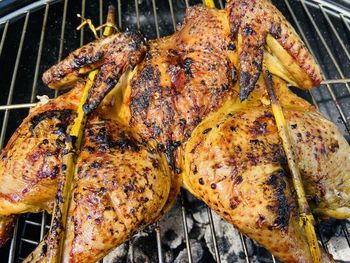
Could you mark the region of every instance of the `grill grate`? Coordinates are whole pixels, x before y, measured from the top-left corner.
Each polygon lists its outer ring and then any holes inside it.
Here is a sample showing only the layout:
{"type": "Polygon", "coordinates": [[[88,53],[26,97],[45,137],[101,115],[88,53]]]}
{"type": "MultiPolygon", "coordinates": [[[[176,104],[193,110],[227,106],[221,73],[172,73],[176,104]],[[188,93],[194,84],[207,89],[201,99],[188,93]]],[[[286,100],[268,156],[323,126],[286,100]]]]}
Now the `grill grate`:
{"type": "MultiPolygon", "coordinates": [[[[47,94],[53,97],[58,93],[48,91],[38,79],[48,66],[55,63],[74,49],[92,39],[90,34],[83,30],[79,34],[74,29],[79,22],[74,14],[79,13],[101,24],[108,5],[102,1],[81,1],[80,5],[64,0],[41,0],[0,18],[0,63],[1,73],[0,84],[4,93],[0,101],[0,117],[1,125],[0,144],[1,148],[35,102],[37,94],[47,94]],[[30,83],[33,87],[28,91],[30,83]]],[[[324,0],[286,0],[282,1],[273,1],[295,27],[311,52],[321,66],[325,78],[320,87],[302,95],[312,101],[317,108],[330,119],[335,122],[348,138],[350,133],[350,24],[350,5],[344,4],[345,8],[324,0]]],[[[186,0],[177,1],[135,0],[133,4],[118,0],[114,2],[118,10],[118,26],[124,30],[128,27],[139,29],[150,39],[174,33],[177,23],[181,21],[186,7],[202,2],[186,0]]],[[[45,213],[20,216],[17,220],[13,238],[7,246],[0,251],[0,258],[8,258],[8,262],[21,262],[43,237],[48,228],[48,217],[45,213]]],[[[333,221],[317,225],[317,233],[324,248],[335,255],[336,259],[344,262],[350,258],[350,246],[349,221],[333,221]],[[328,233],[337,226],[336,238],[328,233]]],[[[176,207],[182,219],[183,236],[188,262],[198,262],[193,246],[193,235],[190,230],[193,226],[192,197],[183,191],[176,207]]],[[[205,205],[199,204],[198,209],[205,214],[210,228],[212,259],[218,262],[223,261],[223,249],[216,230],[224,223],[205,205]]],[[[263,250],[232,227],[232,231],[237,234],[242,249],[241,262],[277,262],[272,255],[257,258],[253,253],[263,250]]],[[[155,225],[153,232],[158,262],[168,262],[162,238],[162,227],[172,219],[165,219],[155,225]]],[[[136,245],[132,238],[128,243],[129,258],[131,262],[138,261],[134,256],[136,245]]],[[[223,9],[224,1],[217,0],[215,5],[223,9]]],[[[212,262],[202,258],[201,262],[212,262]]]]}

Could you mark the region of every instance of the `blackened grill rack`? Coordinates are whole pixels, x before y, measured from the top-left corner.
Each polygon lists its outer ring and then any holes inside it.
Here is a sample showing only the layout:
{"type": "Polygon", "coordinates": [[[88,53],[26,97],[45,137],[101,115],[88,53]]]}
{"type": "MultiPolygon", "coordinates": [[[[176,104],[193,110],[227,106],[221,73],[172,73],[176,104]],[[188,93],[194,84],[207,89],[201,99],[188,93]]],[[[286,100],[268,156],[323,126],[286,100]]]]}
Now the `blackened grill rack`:
{"type": "MultiPolygon", "coordinates": [[[[75,15],[79,13],[84,17],[92,18],[95,24],[102,24],[109,3],[113,3],[117,8],[117,21],[119,28],[125,30],[126,28],[139,29],[148,39],[157,38],[174,33],[177,23],[181,22],[186,8],[202,1],[178,0],[144,0],[124,1],[120,0],[106,1],[40,0],[27,4],[0,17],[0,85],[1,89],[0,108],[0,148],[2,148],[20,122],[28,113],[29,108],[35,105],[37,95],[47,94],[51,97],[58,95],[44,87],[40,80],[40,76],[46,68],[60,60],[71,51],[92,39],[91,33],[83,30],[78,33],[75,29],[79,22],[75,15]]],[[[350,4],[343,0],[336,1],[318,0],[275,0],[274,3],[294,26],[315,58],[321,66],[324,79],[319,88],[300,94],[312,102],[326,117],[335,122],[348,139],[350,134],[350,4]]],[[[13,238],[0,252],[1,262],[21,262],[43,237],[48,229],[48,216],[44,213],[17,217],[13,238]]],[[[186,252],[186,262],[224,262],[223,257],[224,250],[216,233],[221,221],[215,220],[218,216],[202,203],[198,209],[207,214],[207,223],[211,229],[210,257],[196,258],[191,247],[193,236],[188,221],[192,215],[189,199],[194,199],[183,191],[175,208],[181,217],[183,248],[186,252]]],[[[350,221],[334,221],[326,224],[319,224],[316,229],[320,241],[325,250],[335,252],[335,259],[341,262],[350,262],[350,221]],[[335,237],[329,237],[327,228],[336,228],[335,237]]],[[[251,241],[232,227],[232,231],[236,231],[242,250],[239,259],[244,262],[277,262],[271,254],[262,258],[253,254],[260,248],[251,241]]],[[[167,224],[168,217],[148,230],[153,233],[156,258],[159,263],[168,262],[164,250],[167,249],[162,240],[162,225],[167,224]]],[[[128,242],[128,262],[138,262],[133,252],[136,246],[131,238],[128,242]]],[[[225,1],[219,0],[215,2],[218,8],[223,8],[225,1]]]]}

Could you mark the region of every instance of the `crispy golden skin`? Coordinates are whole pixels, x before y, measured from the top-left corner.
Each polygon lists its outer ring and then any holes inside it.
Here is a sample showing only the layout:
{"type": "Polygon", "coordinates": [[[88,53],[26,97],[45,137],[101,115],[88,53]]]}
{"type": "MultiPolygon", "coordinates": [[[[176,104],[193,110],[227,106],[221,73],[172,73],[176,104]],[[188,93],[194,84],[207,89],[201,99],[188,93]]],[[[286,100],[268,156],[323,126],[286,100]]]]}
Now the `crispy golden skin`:
{"type": "MultiPolygon", "coordinates": [[[[226,102],[226,105],[203,121],[194,131],[185,147],[184,156],[184,184],[189,191],[202,200],[211,208],[234,225],[241,231],[267,248],[271,253],[284,262],[312,262],[304,232],[300,227],[297,206],[292,190],[287,163],[265,90],[264,83],[259,81],[255,91],[245,104],[238,100],[226,102]]],[[[350,200],[347,196],[350,161],[349,146],[334,125],[325,119],[312,107],[289,91],[282,82],[275,78],[278,95],[283,95],[281,102],[284,109],[286,119],[291,127],[297,148],[297,152],[306,191],[311,199],[317,199],[317,211],[334,217],[343,218],[349,217],[350,200]],[[342,163],[344,172],[334,168],[342,163]],[[336,195],[340,197],[336,203],[336,195]]],[[[325,255],[324,262],[330,260],[325,255]]]]}
{"type": "MultiPolygon", "coordinates": [[[[246,102],[240,103],[238,88],[233,88],[238,75],[242,92],[250,92],[250,85],[257,81],[262,61],[271,72],[292,83],[296,83],[305,88],[317,83],[321,78],[316,64],[304,48],[294,54],[293,49],[285,47],[284,36],[288,43],[296,42],[296,47],[301,47],[300,40],[281,15],[266,0],[251,1],[253,13],[244,11],[244,1],[231,2],[224,11],[197,6],[188,9],[184,23],[174,35],[150,42],[146,51],[142,41],[134,35],[117,35],[93,42],[78,50],[44,74],[44,81],[54,87],[72,83],[91,69],[102,65],[101,72],[87,101],[86,111],[91,113],[85,132],[86,138],[79,161],[65,248],[65,260],[69,262],[88,262],[96,260],[123,241],[141,226],[151,223],[170,207],[178,192],[183,175],[188,189],[244,232],[259,242],[280,258],[287,261],[310,262],[310,256],[305,239],[297,222],[297,214],[284,161],[284,155],[274,124],[263,83],[259,84],[246,102]],[[237,28],[262,14],[255,4],[273,14],[256,34],[251,34],[251,41],[261,52],[248,48],[239,32],[235,37],[233,14],[239,13],[242,21],[237,28]],[[272,20],[281,23],[282,43],[278,42],[279,38],[271,39],[272,31],[264,32],[272,20]],[[154,167],[154,160],[163,161],[163,153],[166,157],[170,170],[165,166],[154,167]],[[247,82],[241,80],[243,70],[251,70],[252,76],[247,82]],[[131,178],[136,180],[132,189],[145,188],[144,192],[128,191],[131,178]],[[134,142],[135,147],[123,146],[125,138],[134,142]],[[204,167],[200,172],[192,167],[197,164],[204,167]],[[154,189],[143,180],[153,181],[154,189]],[[101,102],[107,96],[97,111],[92,112],[101,102]],[[119,80],[117,88],[108,94],[119,80]],[[283,59],[285,54],[289,55],[287,62],[283,59]],[[257,63],[253,63],[251,56],[255,56],[257,63]],[[144,54],[143,62],[137,64],[144,54]],[[94,250],[95,256],[87,253],[94,250]],[[246,203],[241,200],[252,200],[246,203]]],[[[327,121],[307,103],[280,86],[277,92],[286,111],[286,116],[297,128],[292,130],[294,138],[301,138],[308,146],[298,150],[301,156],[307,156],[302,166],[308,195],[315,201],[315,211],[340,218],[347,217],[349,212],[348,188],[343,180],[348,174],[335,169],[338,159],[348,163],[349,147],[335,126],[327,121]],[[324,138],[322,142],[313,144],[307,138],[307,132],[324,138]],[[321,134],[313,127],[314,123],[322,123],[321,134]],[[316,173],[311,169],[323,169],[324,174],[316,173]]],[[[46,207],[33,200],[23,203],[20,199],[17,206],[39,210],[46,207]]],[[[76,104],[80,94],[74,89],[75,97],[62,102],[76,104]]],[[[17,132],[27,134],[28,127],[23,124],[17,132]]],[[[41,187],[40,180],[29,191],[41,187]]],[[[29,175],[35,180],[37,173],[29,175]]],[[[49,133],[44,126],[43,134],[49,133]]],[[[53,179],[50,187],[55,188],[53,179]]],[[[253,25],[252,30],[259,29],[253,25]]]]}
{"type": "Polygon", "coordinates": [[[75,186],[73,190],[68,222],[63,262],[94,262],[107,254],[110,250],[123,242],[134,232],[158,219],[169,195],[171,179],[166,162],[155,150],[135,140],[131,133],[110,120],[106,120],[96,117],[92,117],[88,121],[84,138],[84,146],[77,162],[77,170],[75,186]]]}
{"type": "Polygon", "coordinates": [[[56,179],[60,172],[61,159],[60,158],[68,130],[75,115],[75,110],[79,101],[79,94],[81,90],[80,84],[75,90],[48,102],[32,111],[12,136],[8,143],[1,153],[0,164],[0,215],[6,215],[40,211],[44,209],[50,210],[52,200],[56,192],[56,179]]]}
{"type": "MultiPolygon", "coordinates": [[[[64,247],[63,262],[94,262],[107,254],[110,250],[123,242],[136,231],[156,221],[163,213],[171,194],[171,175],[165,158],[145,143],[138,142],[127,128],[121,126],[113,120],[101,118],[97,116],[91,116],[87,122],[83,140],[82,152],[78,157],[71,203],[68,215],[67,232],[64,247]]],[[[24,262],[31,262],[34,258],[45,263],[45,247],[50,246],[45,239],[42,243],[24,262]]]]}

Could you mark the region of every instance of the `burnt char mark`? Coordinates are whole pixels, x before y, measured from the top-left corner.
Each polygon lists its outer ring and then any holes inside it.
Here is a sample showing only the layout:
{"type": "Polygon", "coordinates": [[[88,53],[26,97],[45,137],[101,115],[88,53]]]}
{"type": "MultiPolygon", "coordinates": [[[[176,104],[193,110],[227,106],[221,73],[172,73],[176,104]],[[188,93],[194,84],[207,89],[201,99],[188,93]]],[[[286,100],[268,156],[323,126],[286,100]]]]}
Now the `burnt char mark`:
{"type": "Polygon", "coordinates": [[[57,128],[58,133],[65,133],[67,127],[70,123],[71,117],[73,117],[73,110],[69,110],[65,109],[67,110],[56,110],[46,111],[34,116],[30,121],[30,126],[28,130],[33,131],[38,124],[43,121],[47,119],[55,119],[59,120],[60,124],[57,124],[55,128],[57,128]]]}
{"type": "Polygon", "coordinates": [[[267,183],[267,185],[271,186],[274,192],[274,197],[277,202],[277,207],[269,207],[269,208],[278,213],[277,217],[274,222],[273,227],[276,227],[285,231],[288,226],[288,224],[290,216],[290,205],[286,196],[284,192],[286,188],[286,184],[284,180],[285,176],[285,175],[284,171],[280,170],[269,176],[267,183]]]}
{"type": "Polygon", "coordinates": [[[271,27],[270,28],[269,32],[274,38],[279,39],[281,36],[281,31],[282,31],[280,23],[272,23],[271,27]]]}
{"type": "Polygon", "coordinates": [[[140,92],[134,96],[132,96],[130,106],[133,116],[137,115],[137,114],[147,110],[150,104],[150,101],[154,93],[159,90],[160,74],[159,70],[150,65],[144,67],[140,74],[135,86],[140,86],[140,92]]]}
{"type": "Polygon", "coordinates": [[[242,72],[240,78],[240,97],[241,101],[243,101],[247,98],[249,94],[252,90],[252,88],[250,84],[252,77],[253,76],[249,73],[251,72],[242,72]]]}
{"type": "Polygon", "coordinates": [[[171,167],[169,168],[175,169],[175,158],[174,153],[176,150],[181,144],[179,141],[174,141],[170,140],[166,142],[165,153],[167,159],[168,165],[171,167]]]}
{"type": "Polygon", "coordinates": [[[47,168],[43,167],[43,169],[39,170],[38,175],[39,178],[46,178],[55,179],[59,173],[60,171],[60,167],[56,165],[57,166],[53,166],[51,170],[48,166],[47,168]]]}
{"type": "Polygon", "coordinates": [[[227,47],[228,50],[233,51],[237,48],[235,46],[234,43],[230,43],[227,47]]]}
{"type": "Polygon", "coordinates": [[[2,246],[7,242],[10,237],[12,237],[12,233],[15,221],[14,222],[15,216],[16,215],[12,215],[8,216],[5,216],[8,218],[4,218],[4,221],[2,221],[2,229],[0,237],[0,246],[2,246]]]}
{"type": "Polygon", "coordinates": [[[137,141],[131,136],[127,135],[125,132],[119,133],[118,139],[114,139],[112,135],[111,135],[109,131],[107,131],[105,127],[101,127],[100,129],[99,127],[97,134],[90,134],[89,137],[94,141],[95,141],[99,148],[99,149],[103,148],[104,149],[116,149],[123,153],[127,150],[130,150],[134,152],[139,152],[140,148],[137,141]]]}
{"type": "Polygon", "coordinates": [[[235,67],[233,66],[232,65],[231,74],[231,80],[233,87],[236,83],[238,78],[237,75],[237,71],[235,67]]]}
{"type": "Polygon", "coordinates": [[[285,154],[284,149],[283,150],[282,144],[272,144],[270,145],[272,152],[272,162],[282,165],[288,164],[287,163],[287,158],[285,154]]]}
{"type": "MultiPolygon", "coordinates": [[[[102,59],[103,53],[101,52],[96,52],[94,56],[91,56],[87,54],[90,53],[92,49],[91,45],[89,45],[87,46],[82,48],[81,53],[77,54],[73,54],[73,58],[70,65],[72,69],[77,69],[82,67],[86,65],[93,64],[97,62],[102,59]]],[[[62,78],[63,76],[61,75],[60,77],[62,78]]]]}
{"type": "Polygon", "coordinates": [[[181,64],[181,66],[184,70],[184,72],[187,77],[191,77],[192,76],[191,69],[192,59],[190,58],[186,58],[186,60],[185,58],[181,64]]]}
{"type": "Polygon", "coordinates": [[[209,133],[212,129],[213,128],[209,128],[205,129],[202,133],[203,134],[205,135],[205,134],[209,133]]]}
{"type": "Polygon", "coordinates": [[[240,200],[239,196],[233,196],[230,200],[230,208],[232,209],[236,209],[239,204],[241,203],[241,198],[240,200]]]}
{"type": "Polygon", "coordinates": [[[90,89],[88,93],[88,97],[86,101],[83,105],[83,110],[85,114],[89,114],[99,106],[103,99],[117,84],[122,73],[125,71],[126,67],[125,63],[122,63],[116,67],[111,69],[110,77],[106,77],[109,66],[103,65],[100,70],[93,85],[90,89]],[[104,80],[104,76],[106,79],[104,80]]]}
{"type": "Polygon", "coordinates": [[[130,47],[135,50],[140,50],[145,44],[145,40],[142,34],[138,31],[127,31],[123,34],[126,36],[131,38],[131,42],[129,44],[130,47]]]}
{"type": "Polygon", "coordinates": [[[334,141],[336,142],[332,142],[329,147],[329,150],[333,153],[334,153],[339,149],[339,145],[338,141],[334,141]]]}
{"type": "Polygon", "coordinates": [[[250,127],[249,128],[250,133],[254,136],[262,135],[266,133],[267,131],[267,122],[261,122],[260,120],[256,120],[252,123],[254,124],[250,127]]]}
{"type": "Polygon", "coordinates": [[[253,30],[252,26],[250,26],[249,24],[247,25],[243,28],[243,34],[246,36],[248,36],[256,34],[257,33],[253,30]]]}
{"type": "Polygon", "coordinates": [[[237,185],[243,182],[243,177],[241,176],[236,176],[234,179],[234,184],[237,185]]]}
{"type": "Polygon", "coordinates": [[[48,246],[46,241],[45,240],[40,253],[40,258],[44,257],[45,256],[47,252],[47,248],[48,246]]]}

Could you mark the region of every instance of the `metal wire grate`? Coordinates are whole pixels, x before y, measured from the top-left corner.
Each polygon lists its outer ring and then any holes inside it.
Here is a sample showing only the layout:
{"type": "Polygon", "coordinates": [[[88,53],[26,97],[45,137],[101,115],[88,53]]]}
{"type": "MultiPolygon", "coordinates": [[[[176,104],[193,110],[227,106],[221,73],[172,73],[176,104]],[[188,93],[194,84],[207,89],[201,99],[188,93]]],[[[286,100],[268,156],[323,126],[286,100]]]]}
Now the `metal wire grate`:
{"type": "MultiPolygon", "coordinates": [[[[2,147],[27,113],[29,108],[35,105],[36,95],[47,94],[51,97],[56,96],[55,92],[47,90],[39,80],[42,73],[48,66],[55,63],[74,49],[91,40],[91,35],[84,31],[76,32],[75,27],[79,22],[74,14],[79,13],[101,24],[108,5],[103,1],[89,1],[83,0],[78,4],[72,1],[40,0],[0,18],[0,62],[2,95],[0,99],[0,120],[1,124],[0,149],[2,147]]],[[[273,1],[295,27],[320,65],[325,79],[320,87],[302,95],[311,101],[328,118],[335,122],[349,139],[350,129],[350,8],[346,3],[342,6],[323,0],[296,1],[286,0],[282,1],[273,1]]],[[[130,28],[140,29],[147,38],[155,38],[173,33],[184,14],[185,8],[202,1],[183,0],[179,1],[171,0],[166,1],[146,0],[125,1],[117,0],[113,3],[117,6],[119,27],[123,29],[130,28]]],[[[46,213],[20,216],[17,220],[13,238],[7,246],[0,251],[0,258],[13,262],[20,262],[40,241],[48,228],[46,213]]],[[[336,254],[336,259],[343,261],[350,260],[343,255],[350,255],[349,221],[331,221],[331,228],[336,225],[340,229],[334,237],[330,237],[325,224],[320,224],[317,229],[320,240],[326,250],[336,254]]],[[[188,204],[188,194],[183,192],[179,199],[183,233],[188,262],[199,262],[192,251],[188,221],[192,211],[188,204]]],[[[218,241],[216,231],[218,227],[215,215],[210,209],[202,205],[202,210],[206,213],[212,240],[212,258],[220,263],[224,252],[218,241]]],[[[243,254],[241,258],[245,261],[276,262],[272,255],[262,259],[254,257],[251,252],[252,247],[246,244],[252,242],[238,232],[243,254]]],[[[154,229],[155,233],[154,245],[157,246],[157,258],[159,262],[165,262],[161,230],[161,224],[157,223],[154,229]]],[[[217,0],[216,7],[223,8],[224,0],[217,0]]],[[[129,249],[133,251],[134,245],[131,239],[129,249]]],[[[131,253],[130,261],[134,262],[133,253],[131,253]]],[[[258,246],[254,244],[253,249],[258,250],[258,246]]]]}

